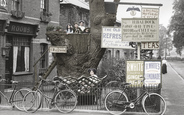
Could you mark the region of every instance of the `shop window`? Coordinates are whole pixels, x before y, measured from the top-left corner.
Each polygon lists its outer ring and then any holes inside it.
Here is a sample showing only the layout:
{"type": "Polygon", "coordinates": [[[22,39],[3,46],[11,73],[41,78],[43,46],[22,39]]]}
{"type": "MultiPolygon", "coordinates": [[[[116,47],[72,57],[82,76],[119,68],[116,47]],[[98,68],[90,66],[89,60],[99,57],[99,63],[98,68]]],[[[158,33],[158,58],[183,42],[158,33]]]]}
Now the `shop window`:
{"type": "Polygon", "coordinates": [[[41,4],[40,5],[41,11],[49,12],[49,0],[41,0],[41,4]]]}
{"type": "Polygon", "coordinates": [[[41,12],[40,13],[40,18],[42,22],[46,22],[47,23],[51,21],[51,17],[52,15],[49,11],[49,0],[41,0],[40,7],[41,12]]]}
{"type": "Polygon", "coordinates": [[[111,59],[111,50],[108,50],[107,53],[107,59],[111,59]]]}
{"type": "Polygon", "coordinates": [[[12,10],[18,11],[22,11],[22,0],[12,0],[11,9],[12,10]]]}
{"type": "Polygon", "coordinates": [[[120,57],[120,51],[118,50],[116,50],[116,59],[118,59],[119,61],[120,57]]]}
{"type": "Polygon", "coordinates": [[[30,64],[29,60],[30,54],[30,38],[26,37],[14,37],[13,40],[13,73],[20,72],[27,72],[31,69],[29,68],[30,64]]]}
{"type": "Polygon", "coordinates": [[[22,11],[22,0],[12,0],[11,3],[11,11],[12,17],[17,19],[21,19],[25,16],[25,12],[22,11]]]}
{"type": "Polygon", "coordinates": [[[7,1],[5,0],[0,0],[0,5],[4,7],[8,6],[7,5],[7,1]]]}
{"type": "Polygon", "coordinates": [[[40,45],[41,50],[40,48],[41,52],[41,56],[42,54],[43,56],[41,59],[40,64],[40,68],[47,68],[48,64],[48,53],[46,52],[48,48],[48,44],[42,43],[40,45]]]}

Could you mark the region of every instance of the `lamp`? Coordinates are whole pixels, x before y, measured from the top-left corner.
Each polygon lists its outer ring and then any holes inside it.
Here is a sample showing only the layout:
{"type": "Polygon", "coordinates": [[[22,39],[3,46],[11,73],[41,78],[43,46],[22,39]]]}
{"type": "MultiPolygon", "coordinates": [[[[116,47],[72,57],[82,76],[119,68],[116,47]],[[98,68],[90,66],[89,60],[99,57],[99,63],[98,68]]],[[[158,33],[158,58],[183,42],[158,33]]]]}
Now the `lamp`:
{"type": "Polygon", "coordinates": [[[9,57],[9,52],[11,48],[11,44],[10,43],[6,43],[6,46],[4,47],[2,47],[2,56],[9,57]]]}

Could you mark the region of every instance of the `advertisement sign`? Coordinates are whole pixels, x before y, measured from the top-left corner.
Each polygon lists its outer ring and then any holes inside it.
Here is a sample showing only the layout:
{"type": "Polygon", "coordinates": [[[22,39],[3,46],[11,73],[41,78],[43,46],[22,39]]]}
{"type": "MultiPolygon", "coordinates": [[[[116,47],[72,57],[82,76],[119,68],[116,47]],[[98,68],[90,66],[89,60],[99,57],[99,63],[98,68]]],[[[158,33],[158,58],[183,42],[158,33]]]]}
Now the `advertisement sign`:
{"type": "Polygon", "coordinates": [[[159,49],[159,42],[141,42],[141,49],[159,49]]]}
{"type": "Polygon", "coordinates": [[[49,48],[49,52],[52,53],[67,53],[67,47],[65,46],[50,46],[49,48]]]}
{"type": "Polygon", "coordinates": [[[121,28],[119,27],[113,27],[103,26],[102,29],[102,35],[101,40],[102,38],[101,47],[104,48],[118,48],[129,49],[133,49],[130,45],[129,47],[129,42],[125,41],[122,41],[121,32],[121,28]]]}
{"type": "Polygon", "coordinates": [[[161,82],[161,74],[162,76],[161,72],[162,64],[161,66],[161,61],[145,61],[144,64],[144,78],[145,78],[144,82],[145,86],[156,86],[160,84],[161,82]]]}
{"type": "Polygon", "coordinates": [[[8,33],[19,34],[32,35],[36,35],[36,30],[37,32],[38,25],[33,25],[21,23],[14,22],[10,22],[10,24],[8,28],[8,33]]]}
{"type": "Polygon", "coordinates": [[[143,74],[144,66],[143,68],[144,61],[140,61],[136,60],[138,61],[126,61],[126,81],[127,83],[131,83],[133,87],[134,86],[142,86],[143,84],[142,80],[143,82],[143,74]]]}
{"type": "Polygon", "coordinates": [[[159,18],[159,8],[146,8],[142,7],[141,12],[141,17],[144,18],[159,18]]]}
{"type": "Polygon", "coordinates": [[[122,18],[121,23],[122,39],[123,41],[140,42],[158,41],[159,41],[158,32],[159,28],[158,30],[158,19],[156,18],[122,18]]]}

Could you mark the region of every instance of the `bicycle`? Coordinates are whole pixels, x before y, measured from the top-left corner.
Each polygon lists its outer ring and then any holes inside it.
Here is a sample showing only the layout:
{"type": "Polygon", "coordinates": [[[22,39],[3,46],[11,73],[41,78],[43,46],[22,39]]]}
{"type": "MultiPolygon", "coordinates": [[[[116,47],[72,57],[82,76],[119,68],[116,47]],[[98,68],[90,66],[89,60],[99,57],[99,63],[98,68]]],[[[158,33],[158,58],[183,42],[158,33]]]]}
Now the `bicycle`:
{"type": "Polygon", "coordinates": [[[124,113],[128,108],[132,109],[139,105],[140,100],[142,99],[142,106],[145,113],[149,115],[153,114],[156,115],[163,115],[165,113],[166,109],[166,103],[164,99],[160,94],[156,93],[149,93],[145,86],[143,84],[143,92],[137,97],[133,99],[130,99],[126,92],[127,90],[127,86],[129,86],[132,84],[128,83],[124,83],[122,84],[123,88],[122,90],[114,90],[107,94],[107,96],[105,98],[105,106],[106,110],[110,112],[111,114],[115,115],[119,115],[124,113]]]}
{"type": "Polygon", "coordinates": [[[56,109],[63,113],[67,113],[71,112],[75,109],[77,102],[77,97],[75,93],[65,84],[63,84],[60,82],[56,80],[48,81],[40,77],[41,79],[39,83],[38,88],[34,91],[28,92],[25,96],[23,102],[23,107],[26,112],[32,112],[32,113],[37,111],[41,106],[43,101],[44,98],[51,109],[55,104],[56,109]],[[54,90],[53,96],[49,96],[45,94],[44,93],[41,89],[40,89],[44,82],[52,82],[54,85],[53,92],[54,90]]]}
{"type": "MultiPolygon", "coordinates": [[[[13,87],[13,89],[10,89],[4,90],[4,87],[3,90],[0,90],[0,106],[3,107],[4,107],[4,102],[5,104],[4,100],[5,101],[9,104],[14,108],[14,107],[17,108],[17,109],[22,111],[23,109],[23,107],[22,102],[25,95],[30,91],[32,90],[28,88],[22,88],[18,90],[16,90],[17,86],[19,82],[17,81],[15,81],[11,80],[11,83],[13,84],[0,84],[4,86],[3,87],[6,85],[12,85],[13,87]],[[9,92],[8,93],[10,92],[10,96],[9,99],[6,95],[5,92],[9,92]]],[[[4,79],[0,79],[0,82],[5,82],[8,80],[4,79]]]]}

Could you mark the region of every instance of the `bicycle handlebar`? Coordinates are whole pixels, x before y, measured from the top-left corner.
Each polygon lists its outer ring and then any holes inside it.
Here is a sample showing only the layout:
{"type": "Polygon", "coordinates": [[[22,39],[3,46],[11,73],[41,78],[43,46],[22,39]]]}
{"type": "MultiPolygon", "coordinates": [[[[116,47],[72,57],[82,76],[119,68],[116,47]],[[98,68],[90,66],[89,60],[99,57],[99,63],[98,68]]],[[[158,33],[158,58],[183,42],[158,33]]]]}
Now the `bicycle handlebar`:
{"type": "MultiPolygon", "coordinates": [[[[18,84],[18,81],[13,80],[9,81],[14,84],[18,84]]],[[[6,79],[0,79],[0,82],[7,81],[6,79]]]]}
{"type": "Polygon", "coordinates": [[[0,82],[7,81],[6,79],[0,79],[0,82]]]}
{"type": "Polygon", "coordinates": [[[12,83],[14,84],[18,84],[18,81],[11,80],[12,83]]]}

